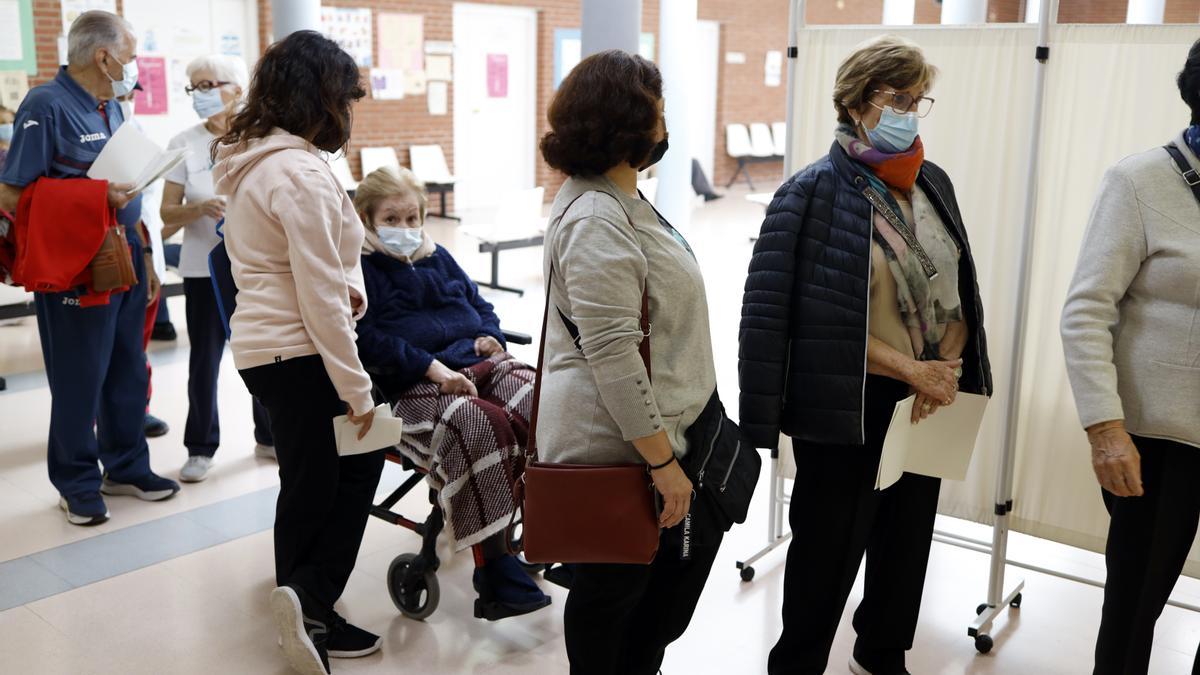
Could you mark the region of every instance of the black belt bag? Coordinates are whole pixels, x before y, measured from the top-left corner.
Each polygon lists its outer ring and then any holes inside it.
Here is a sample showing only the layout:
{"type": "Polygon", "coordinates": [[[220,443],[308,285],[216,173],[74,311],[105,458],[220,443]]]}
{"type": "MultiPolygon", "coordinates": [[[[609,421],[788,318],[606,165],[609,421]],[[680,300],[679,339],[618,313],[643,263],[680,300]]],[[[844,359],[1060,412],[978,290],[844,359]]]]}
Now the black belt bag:
{"type": "Polygon", "coordinates": [[[709,540],[711,536],[728,531],[733,525],[745,522],[754,491],[760,475],[762,460],[753,444],[743,435],[739,426],[727,417],[718,395],[714,391],[701,415],[686,433],[689,451],[683,462],[685,471],[693,481],[696,494],[691,516],[691,529],[700,543],[709,540]]]}

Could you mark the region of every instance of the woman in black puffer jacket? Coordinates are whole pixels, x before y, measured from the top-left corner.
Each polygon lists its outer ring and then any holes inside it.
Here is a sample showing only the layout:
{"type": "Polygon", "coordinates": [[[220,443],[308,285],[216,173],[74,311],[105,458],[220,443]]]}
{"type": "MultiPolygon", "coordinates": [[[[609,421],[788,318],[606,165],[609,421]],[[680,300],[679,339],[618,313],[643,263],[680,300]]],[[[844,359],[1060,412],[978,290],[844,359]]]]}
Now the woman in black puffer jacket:
{"type": "Polygon", "coordinates": [[[873,490],[882,448],[896,402],[915,393],[913,424],[954,402],[958,390],[989,396],[992,388],[975,269],[951,182],[941,169],[925,160],[917,120],[929,113],[933,100],[925,96],[937,72],[914,43],[888,36],[861,45],[839,68],[834,97],[840,125],[829,154],[796,174],[779,189],[763,223],[746,286],[740,335],[741,425],[759,447],[775,447],[781,432],[793,438],[798,467],[810,478],[793,493],[790,521],[796,543],[788,555],[783,606],[783,634],[770,656],[770,673],[824,673],[837,627],[865,551],[867,555],[866,592],[853,620],[858,635],[849,669],[857,674],[905,673],[905,653],[913,644],[940,486],[939,479],[909,474],[885,491],[873,490]]]}

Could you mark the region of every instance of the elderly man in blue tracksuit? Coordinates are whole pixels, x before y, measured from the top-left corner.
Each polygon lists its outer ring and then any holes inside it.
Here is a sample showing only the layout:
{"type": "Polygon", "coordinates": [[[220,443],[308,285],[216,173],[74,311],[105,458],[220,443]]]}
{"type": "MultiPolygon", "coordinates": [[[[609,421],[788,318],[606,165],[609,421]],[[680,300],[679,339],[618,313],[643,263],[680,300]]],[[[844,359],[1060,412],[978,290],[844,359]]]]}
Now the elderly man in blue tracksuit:
{"type": "MultiPolygon", "coordinates": [[[[40,336],[52,401],[48,450],[48,475],[61,496],[60,505],[73,525],[96,525],[109,519],[103,495],[128,495],[151,501],[167,499],[180,490],[177,483],[152,473],[144,428],[148,378],[142,339],[147,306],[149,262],[139,227],[142,198],[127,195],[128,185],[109,185],[109,202],[126,228],[139,280],[129,291],[112,295],[108,306],[80,307],[78,291],[36,294],[35,301],[40,336]]],[[[136,82],[136,39],[127,21],[107,12],[92,11],[79,16],[68,33],[69,62],[51,82],[32,89],[17,113],[13,141],[0,180],[0,208],[14,213],[23,189],[40,178],[81,179],[125,117],[114,98],[128,92],[136,82]]]]}

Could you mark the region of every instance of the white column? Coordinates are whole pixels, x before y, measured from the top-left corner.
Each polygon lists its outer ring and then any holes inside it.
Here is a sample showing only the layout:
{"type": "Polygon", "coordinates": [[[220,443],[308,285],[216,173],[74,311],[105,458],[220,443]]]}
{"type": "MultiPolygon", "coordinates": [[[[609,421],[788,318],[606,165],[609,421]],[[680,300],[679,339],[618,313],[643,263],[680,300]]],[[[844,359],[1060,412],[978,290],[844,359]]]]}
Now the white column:
{"type": "Polygon", "coordinates": [[[609,49],[620,49],[633,54],[638,53],[642,16],[642,0],[582,0],[582,58],[609,49]]]}
{"type": "Polygon", "coordinates": [[[695,48],[698,14],[698,0],[671,0],[660,3],[660,15],[658,59],[663,78],[667,130],[670,136],[670,149],[657,167],[658,186],[655,205],[665,218],[680,230],[686,230],[690,222],[694,194],[691,187],[691,165],[692,159],[689,112],[691,75],[689,71],[695,48]]]}
{"type": "Polygon", "coordinates": [[[321,0],[278,0],[271,3],[272,15],[272,26],[273,42],[282,39],[294,32],[305,30],[321,31],[321,0]]]}
{"type": "Polygon", "coordinates": [[[1165,0],[1129,0],[1128,5],[1126,22],[1130,24],[1162,24],[1164,19],[1165,5],[1165,0]]]}
{"type": "Polygon", "coordinates": [[[987,12],[988,4],[987,0],[943,0],[942,4],[941,23],[945,25],[966,25],[987,23],[987,12]]]}
{"type": "Polygon", "coordinates": [[[915,17],[915,0],[884,0],[883,7],[883,18],[882,23],[885,25],[913,25],[915,17]]]}

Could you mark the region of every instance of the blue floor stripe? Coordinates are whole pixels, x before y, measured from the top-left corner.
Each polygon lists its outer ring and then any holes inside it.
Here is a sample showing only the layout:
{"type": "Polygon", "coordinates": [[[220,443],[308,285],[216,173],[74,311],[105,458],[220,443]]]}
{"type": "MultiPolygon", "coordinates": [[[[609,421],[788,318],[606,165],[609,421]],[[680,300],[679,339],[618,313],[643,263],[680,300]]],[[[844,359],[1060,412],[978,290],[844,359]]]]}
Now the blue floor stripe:
{"type": "Polygon", "coordinates": [[[156,564],[272,528],[279,488],[273,487],[141,524],[132,526],[12,560],[0,563],[0,612],[69,590],[156,564]]]}

